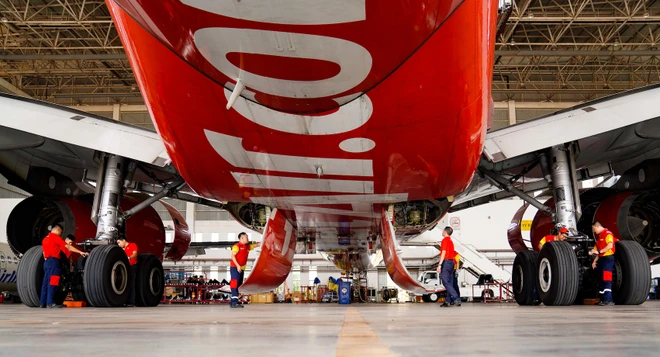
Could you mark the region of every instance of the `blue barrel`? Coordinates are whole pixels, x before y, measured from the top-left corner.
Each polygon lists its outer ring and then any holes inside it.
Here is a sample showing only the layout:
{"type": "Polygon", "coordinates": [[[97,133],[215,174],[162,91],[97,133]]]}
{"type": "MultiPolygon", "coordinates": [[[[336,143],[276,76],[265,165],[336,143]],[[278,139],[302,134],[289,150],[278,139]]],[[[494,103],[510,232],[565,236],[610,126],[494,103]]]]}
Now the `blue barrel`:
{"type": "Polygon", "coordinates": [[[338,286],[339,300],[339,304],[350,304],[351,298],[351,283],[347,281],[341,281],[338,286]]]}

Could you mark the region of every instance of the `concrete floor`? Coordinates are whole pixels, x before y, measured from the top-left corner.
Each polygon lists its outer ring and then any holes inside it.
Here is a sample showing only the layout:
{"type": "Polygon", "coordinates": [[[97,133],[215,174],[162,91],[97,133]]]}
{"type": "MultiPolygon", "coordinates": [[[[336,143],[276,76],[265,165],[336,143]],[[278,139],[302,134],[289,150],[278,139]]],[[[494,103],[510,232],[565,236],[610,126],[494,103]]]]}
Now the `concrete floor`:
{"type": "Polygon", "coordinates": [[[657,356],[660,349],[660,302],[651,301],[641,306],[604,308],[592,306],[554,307],[520,307],[514,304],[466,304],[458,308],[440,308],[435,304],[378,304],[342,306],[336,305],[250,305],[243,309],[230,309],[226,306],[162,306],[153,308],[96,309],[92,308],[32,309],[19,305],[0,305],[0,355],[7,356],[185,356],[380,356],[458,356],[489,355],[514,356],[657,356]]]}

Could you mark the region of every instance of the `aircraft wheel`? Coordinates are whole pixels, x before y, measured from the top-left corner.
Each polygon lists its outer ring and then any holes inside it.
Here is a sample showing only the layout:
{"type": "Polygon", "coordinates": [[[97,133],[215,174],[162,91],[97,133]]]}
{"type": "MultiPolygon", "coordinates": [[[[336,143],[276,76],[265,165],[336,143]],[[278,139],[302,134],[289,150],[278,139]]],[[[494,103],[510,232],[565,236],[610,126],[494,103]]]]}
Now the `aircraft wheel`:
{"type": "MultiPolygon", "coordinates": [[[[38,245],[29,249],[23,256],[20,261],[17,270],[17,288],[20,299],[26,306],[33,307],[39,307],[41,291],[44,277],[44,263],[42,246],[38,245]]],[[[64,289],[58,288],[54,300],[55,304],[62,304],[66,297],[67,293],[64,289]]],[[[63,266],[61,275],[66,273],[68,266],[68,261],[59,260],[63,266]]]]}
{"type": "Polygon", "coordinates": [[[139,306],[157,306],[160,302],[163,296],[164,290],[164,274],[161,262],[154,254],[142,254],[137,257],[138,259],[135,288],[136,292],[136,304],[139,306]]]}
{"type": "Polygon", "coordinates": [[[615,303],[619,305],[638,305],[645,302],[650,289],[651,275],[651,270],[647,254],[640,244],[634,241],[620,241],[616,243],[615,260],[616,262],[613,277],[613,298],[615,303]]]}
{"type": "Polygon", "coordinates": [[[538,278],[538,291],[540,300],[546,305],[551,306],[564,306],[571,305],[575,300],[577,296],[579,287],[579,268],[577,258],[572,247],[569,243],[562,241],[554,241],[545,244],[542,249],[539,255],[538,278]]]}
{"type": "Polygon", "coordinates": [[[71,292],[72,293],[72,297],[74,301],[82,301],[87,302],[84,289],[84,285],[83,281],[85,264],[87,257],[80,257],[75,264],[74,278],[75,280],[72,285],[73,288],[71,292]]]}
{"type": "Polygon", "coordinates": [[[103,245],[93,249],[87,259],[83,278],[84,292],[89,303],[95,307],[111,307],[122,306],[127,302],[130,291],[130,267],[128,259],[123,249],[115,245],[103,245]]]}
{"type": "Polygon", "coordinates": [[[513,282],[513,291],[515,299],[518,304],[523,306],[538,305],[540,302],[537,296],[536,290],[538,271],[537,273],[539,255],[536,251],[523,251],[517,254],[514,261],[512,278],[513,282]]]}
{"type": "Polygon", "coordinates": [[[17,288],[20,299],[26,306],[33,307],[40,307],[40,296],[44,275],[44,262],[42,246],[40,245],[31,248],[24,254],[19,263],[17,270],[17,288]]]}

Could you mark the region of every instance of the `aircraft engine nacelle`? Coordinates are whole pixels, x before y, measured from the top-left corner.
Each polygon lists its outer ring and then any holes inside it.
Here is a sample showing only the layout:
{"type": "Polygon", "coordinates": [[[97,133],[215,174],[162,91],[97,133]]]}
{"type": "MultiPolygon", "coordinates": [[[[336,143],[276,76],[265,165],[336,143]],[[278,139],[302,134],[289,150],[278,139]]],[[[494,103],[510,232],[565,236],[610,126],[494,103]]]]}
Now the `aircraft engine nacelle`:
{"type": "MultiPolygon", "coordinates": [[[[7,242],[15,254],[23,254],[33,246],[40,245],[42,240],[48,233],[51,226],[57,223],[63,224],[64,230],[63,235],[74,234],[78,243],[96,236],[96,226],[91,220],[92,196],[83,196],[76,198],[61,198],[32,196],[21,201],[10,213],[7,223],[7,242]]],[[[165,242],[165,231],[163,223],[155,209],[150,206],[139,212],[126,221],[125,233],[129,240],[137,244],[141,253],[150,253],[162,258],[165,242]]],[[[127,195],[122,199],[120,206],[122,210],[127,210],[142,202],[140,198],[127,195]]]]}
{"type": "Polygon", "coordinates": [[[263,234],[263,230],[270,216],[272,211],[271,207],[259,204],[244,202],[230,202],[225,205],[225,209],[233,216],[235,220],[248,229],[259,232],[263,234]]]}
{"type": "Polygon", "coordinates": [[[647,252],[651,260],[660,256],[660,230],[658,226],[660,223],[660,192],[654,190],[641,193],[622,192],[609,197],[600,204],[595,214],[595,220],[599,221],[606,227],[613,232],[615,236],[622,240],[633,240],[639,243],[647,252]]]}

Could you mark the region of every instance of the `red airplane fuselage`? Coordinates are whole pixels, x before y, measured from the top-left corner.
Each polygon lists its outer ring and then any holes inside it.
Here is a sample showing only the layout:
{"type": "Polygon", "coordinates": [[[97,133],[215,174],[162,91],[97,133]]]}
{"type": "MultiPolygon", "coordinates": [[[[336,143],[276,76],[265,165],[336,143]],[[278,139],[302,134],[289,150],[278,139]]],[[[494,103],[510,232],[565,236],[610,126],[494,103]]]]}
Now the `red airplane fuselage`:
{"type": "Polygon", "coordinates": [[[347,222],[359,237],[382,231],[381,215],[389,203],[444,198],[457,194],[467,187],[477,167],[492,111],[491,84],[497,2],[474,0],[435,0],[401,1],[346,0],[324,1],[294,0],[273,2],[261,1],[161,0],[107,0],[151,116],[174,164],[189,186],[202,196],[222,201],[266,204],[283,213],[298,232],[315,230],[319,250],[337,254],[337,226],[347,222]],[[227,109],[233,90],[239,81],[244,88],[227,109]]]}

